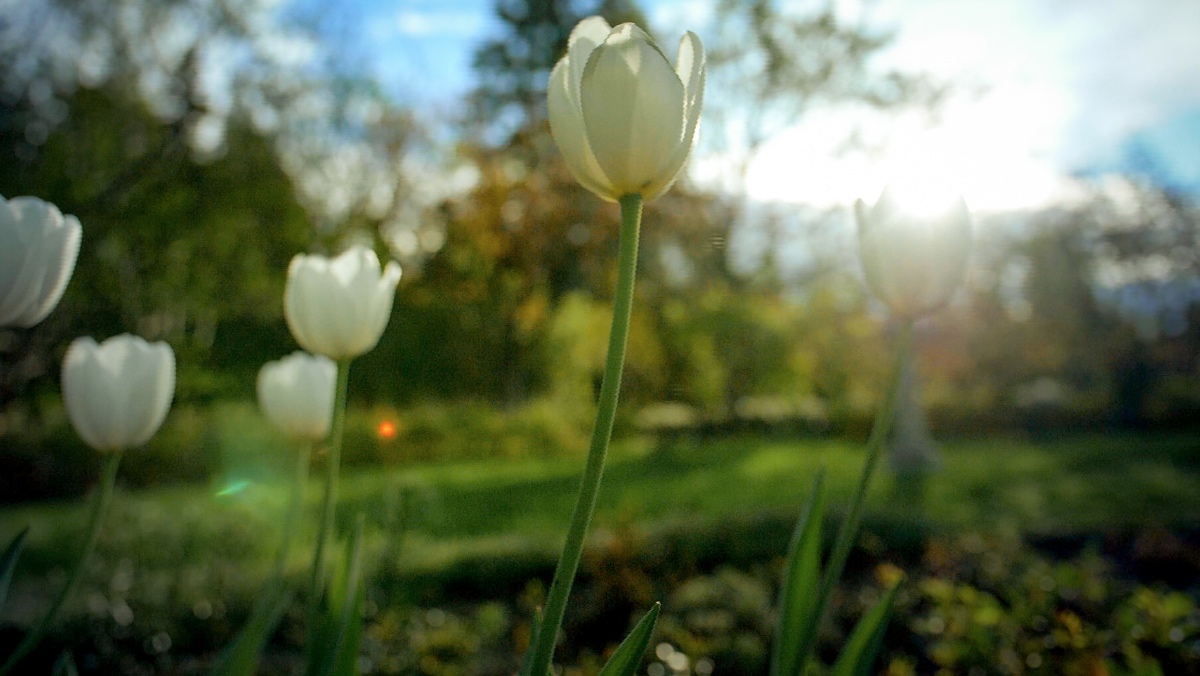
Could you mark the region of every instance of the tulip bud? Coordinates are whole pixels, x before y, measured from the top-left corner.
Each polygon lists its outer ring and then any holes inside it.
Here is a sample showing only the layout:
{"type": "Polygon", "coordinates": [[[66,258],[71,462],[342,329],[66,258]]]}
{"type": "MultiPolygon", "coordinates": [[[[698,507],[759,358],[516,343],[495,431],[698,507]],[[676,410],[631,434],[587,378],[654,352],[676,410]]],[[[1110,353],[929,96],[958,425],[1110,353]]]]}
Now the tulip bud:
{"type": "Polygon", "coordinates": [[[327,436],[331,427],[335,394],[336,364],[328,358],[298,351],[281,360],[269,362],[261,368],[257,381],[258,402],[266,418],[287,436],[299,440],[319,441],[327,436]]]}
{"type": "Polygon", "coordinates": [[[915,319],[932,312],[946,304],[963,281],[972,238],[970,213],[961,197],[942,213],[924,216],[906,213],[886,189],[875,205],[868,210],[860,199],[855,204],[859,237],[860,255],[869,289],[898,316],[915,319]]]}
{"type": "Polygon", "coordinates": [[[631,22],[611,28],[602,17],[590,17],[580,22],[570,34],[567,54],[557,63],[549,78],[548,105],[552,134],[577,182],[607,201],[617,201],[626,194],[640,194],[646,201],[666,191],[678,176],[695,142],[702,104],[705,74],[705,53],[700,39],[690,31],[681,39],[675,67],[648,35],[631,22]]]}
{"type": "Polygon", "coordinates": [[[323,355],[335,360],[356,357],[374,348],[388,323],[401,270],[397,263],[390,261],[381,273],[379,261],[375,253],[366,247],[355,246],[333,259],[317,255],[296,255],[290,263],[285,293],[285,316],[292,334],[301,347],[311,353],[323,355]]]}
{"type": "Polygon", "coordinates": [[[68,348],[62,368],[62,392],[67,415],[79,436],[98,451],[118,451],[145,444],[160,427],[170,407],[175,387],[175,358],[172,349],[164,342],[149,343],[138,337],[124,334],[109,339],[98,345],[91,337],[77,338],[68,348]]]}
{"type": "Polygon", "coordinates": [[[55,206],[34,197],[18,197],[7,201],[0,196],[0,327],[29,328],[41,322],[57,305],[73,272],[80,245],[81,229],[79,221],[73,216],[63,216],[55,206]]]}

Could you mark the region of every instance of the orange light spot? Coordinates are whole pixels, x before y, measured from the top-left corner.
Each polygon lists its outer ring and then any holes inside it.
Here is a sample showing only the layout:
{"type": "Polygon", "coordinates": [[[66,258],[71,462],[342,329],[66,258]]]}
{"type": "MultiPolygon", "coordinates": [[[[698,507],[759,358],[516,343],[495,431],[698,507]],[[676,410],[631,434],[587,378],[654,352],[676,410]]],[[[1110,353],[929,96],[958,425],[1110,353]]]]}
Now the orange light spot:
{"type": "Polygon", "coordinates": [[[377,432],[380,438],[387,440],[393,439],[396,435],[397,430],[396,426],[393,422],[385,420],[379,423],[377,432]]]}

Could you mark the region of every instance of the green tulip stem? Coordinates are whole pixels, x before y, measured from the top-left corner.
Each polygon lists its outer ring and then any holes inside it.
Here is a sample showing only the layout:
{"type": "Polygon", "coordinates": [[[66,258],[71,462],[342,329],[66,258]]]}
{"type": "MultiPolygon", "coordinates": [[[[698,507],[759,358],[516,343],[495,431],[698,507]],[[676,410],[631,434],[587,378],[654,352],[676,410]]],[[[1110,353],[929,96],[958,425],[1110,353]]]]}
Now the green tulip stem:
{"type": "MultiPolygon", "coordinates": [[[[902,374],[910,357],[913,329],[913,319],[903,319],[897,338],[894,362],[884,399],[876,413],[871,432],[867,442],[866,458],[856,491],[847,515],[840,525],[826,568],[814,615],[819,626],[828,608],[831,597],[843,571],[851,549],[857,537],[867,492],[890,432],[897,408],[902,374]]],[[[805,662],[810,662],[815,653],[811,644],[802,647],[800,654],[805,662]]],[[[811,642],[815,644],[816,632],[812,633],[811,642]]]]}
{"type": "Polygon", "coordinates": [[[320,520],[311,571],[308,599],[308,616],[309,650],[316,644],[313,637],[320,620],[321,602],[326,574],[325,550],[334,530],[340,460],[346,408],[350,359],[344,358],[337,361],[337,379],[331,432],[329,442],[320,520]]]}
{"type": "Polygon", "coordinates": [[[62,607],[79,585],[87,560],[91,557],[98,539],[101,524],[111,502],[121,456],[121,452],[111,452],[105,458],[101,480],[94,499],[83,547],[66,583],[45,616],[25,638],[0,668],[0,676],[7,674],[34,648],[52,625],[62,607]]]}
{"type": "Polygon", "coordinates": [[[618,274],[610,335],[596,419],[586,464],[563,551],[557,565],[542,617],[532,644],[524,673],[530,676],[544,676],[548,674],[555,644],[595,506],[615,417],[630,322],[637,262],[638,243],[643,201],[640,194],[629,194],[620,199],[622,221],[619,237],[618,274]]]}
{"type": "Polygon", "coordinates": [[[300,526],[301,515],[303,511],[305,490],[307,486],[312,446],[311,442],[307,442],[298,450],[294,475],[294,481],[284,522],[283,536],[277,556],[273,573],[273,580],[281,582],[285,576],[286,566],[296,534],[300,526]]]}

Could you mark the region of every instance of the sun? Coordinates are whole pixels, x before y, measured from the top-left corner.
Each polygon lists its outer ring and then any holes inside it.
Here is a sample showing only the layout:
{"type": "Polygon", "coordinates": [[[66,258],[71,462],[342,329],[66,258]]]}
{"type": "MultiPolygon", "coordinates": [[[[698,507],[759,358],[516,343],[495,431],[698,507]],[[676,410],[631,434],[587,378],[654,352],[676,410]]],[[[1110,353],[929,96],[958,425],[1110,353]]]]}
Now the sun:
{"type": "Polygon", "coordinates": [[[1055,93],[1014,86],[977,97],[964,97],[947,103],[934,118],[922,110],[896,114],[830,110],[811,113],[804,122],[775,136],[759,153],[747,172],[745,188],[752,199],[827,207],[847,205],[860,198],[871,203],[887,185],[906,208],[919,213],[937,212],[960,195],[974,211],[1005,211],[1034,209],[1050,205],[1066,194],[1071,180],[1056,167],[1053,150],[1060,142],[1062,106],[1055,93]],[[872,149],[839,152],[839,145],[857,129],[872,149]]]}

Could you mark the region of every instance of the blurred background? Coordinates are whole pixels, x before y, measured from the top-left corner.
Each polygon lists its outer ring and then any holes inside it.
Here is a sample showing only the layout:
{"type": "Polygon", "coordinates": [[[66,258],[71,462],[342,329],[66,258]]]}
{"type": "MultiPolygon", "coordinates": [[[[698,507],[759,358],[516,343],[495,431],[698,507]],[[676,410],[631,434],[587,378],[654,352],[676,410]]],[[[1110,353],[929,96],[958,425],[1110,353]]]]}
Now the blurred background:
{"type": "MultiPolygon", "coordinates": [[[[685,178],[646,209],[632,331],[613,456],[584,576],[569,612],[563,660],[571,673],[593,673],[639,607],[663,599],[662,641],[647,662],[648,674],[764,673],[776,585],[790,530],[818,467],[826,468],[836,504],[848,495],[890,363],[893,327],[862,286],[850,205],[891,185],[915,209],[961,193],[975,214],[976,244],[967,283],[949,308],[920,324],[899,421],[827,643],[830,649],[897,566],[909,575],[880,666],[891,674],[1200,674],[1200,186],[1200,4],[1170,1],[982,0],[393,0],[0,0],[0,196],[38,195],[81,219],[84,245],[61,306],[34,330],[0,330],[0,537],[34,525],[0,629],[0,645],[12,644],[61,582],[100,461],[69,429],[58,393],[58,365],[71,338],[131,332],[172,344],[180,366],[175,404],[160,435],[122,461],[120,492],[85,589],[42,658],[72,647],[83,673],[199,673],[245,617],[275,545],[290,450],[258,417],[253,400],[257,368],[296,349],[281,314],[289,258],[364,242],[404,267],[389,329],[352,370],[342,521],[366,510],[373,571],[364,673],[507,673],[514,669],[558,550],[590,430],[611,313],[618,212],[574,183],[549,135],[544,85],[576,21],[593,13],[646,26],[670,55],[683,29],[699,33],[709,54],[702,133],[685,178]]],[[[267,669],[286,670],[300,630],[286,620],[267,669]]]]}

